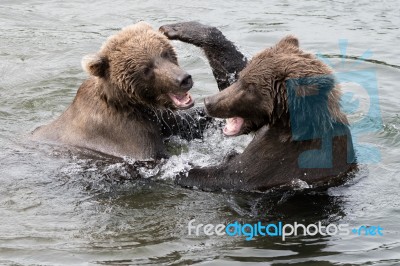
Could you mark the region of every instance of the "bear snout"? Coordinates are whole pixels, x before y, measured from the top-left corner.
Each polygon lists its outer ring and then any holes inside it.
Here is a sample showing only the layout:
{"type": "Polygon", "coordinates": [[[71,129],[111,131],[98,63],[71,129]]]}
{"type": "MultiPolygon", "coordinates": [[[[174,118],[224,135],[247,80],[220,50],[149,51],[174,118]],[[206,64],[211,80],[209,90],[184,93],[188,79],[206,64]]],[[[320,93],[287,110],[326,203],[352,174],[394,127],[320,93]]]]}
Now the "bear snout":
{"type": "Polygon", "coordinates": [[[215,97],[211,96],[204,98],[204,103],[207,114],[211,116],[215,117],[217,116],[215,108],[216,104],[216,102],[215,97]]]}
{"type": "Polygon", "coordinates": [[[191,89],[193,85],[193,81],[191,75],[188,74],[188,73],[184,73],[178,77],[177,80],[177,81],[179,85],[181,90],[186,91],[190,90],[191,89]]]}
{"type": "Polygon", "coordinates": [[[238,116],[237,111],[242,107],[241,100],[241,95],[238,91],[238,88],[235,86],[231,86],[214,95],[204,98],[204,102],[207,114],[213,117],[224,118],[228,118],[238,116]]]}

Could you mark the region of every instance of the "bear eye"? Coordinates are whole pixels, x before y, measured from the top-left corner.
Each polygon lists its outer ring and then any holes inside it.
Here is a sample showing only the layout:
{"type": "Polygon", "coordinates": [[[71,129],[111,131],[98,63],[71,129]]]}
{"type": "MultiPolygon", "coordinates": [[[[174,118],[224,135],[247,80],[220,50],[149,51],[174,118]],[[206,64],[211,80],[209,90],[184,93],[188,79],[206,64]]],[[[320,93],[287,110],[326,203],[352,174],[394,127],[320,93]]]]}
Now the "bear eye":
{"type": "Polygon", "coordinates": [[[143,75],[147,78],[149,78],[152,74],[152,67],[150,66],[148,66],[144,68],[143,71],[143,75]]]}
{"type": "Polygon", "coordinates": [[[167,59],[171,57],[169,52],[168,51],[164,51],[161,53],[161,57],[167,59]]]}
{"type": "Polygon", "coordinates": [[[247,89],[248,91],[252,92],[256,91],[256,85],[252,83],[250,84],[248,84],[247,89]]]}

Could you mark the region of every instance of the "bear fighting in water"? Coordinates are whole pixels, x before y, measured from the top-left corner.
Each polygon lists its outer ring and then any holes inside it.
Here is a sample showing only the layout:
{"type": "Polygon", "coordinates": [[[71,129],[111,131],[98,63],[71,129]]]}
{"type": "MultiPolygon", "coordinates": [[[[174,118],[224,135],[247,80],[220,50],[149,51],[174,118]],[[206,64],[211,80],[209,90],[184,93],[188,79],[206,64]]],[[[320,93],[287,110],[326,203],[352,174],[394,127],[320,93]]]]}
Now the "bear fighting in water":
{"type": "Polygon", "coordinates": [[[255,137],[242,154],[230,156],[220,165],[202,168],[194,168],[178,177],[177,183],[186,187],[194,187],[206,190],[230,190],[261,191],[276,187],[291,187],[294,183],[304,181],[312,187],[323,187],[342,182],[350,171],[357,168],[351,136],[346,115],[340,109],[340,90],[329,68],[311,54],[300,50],[297,38],[290,36],[283,39],[277,44],[255,55],[249,63],[233,44],[227,40],[219,30],[194,22],[187,22],[162,26],[160,30],[171,39],[176,39],[196,45],[204,50],[221,91],[217,94],[206,98],[205,103],[207,113],[211,116],[228,119],[223,132],[230,136],[255,132],[255,137]],[[236,80],[228,80],[233,74],[236,80]]]}
{"type": "MultiPolygon", "coordinates": [[[[176,54],[167,37],[155,30],[148,24],[143,21],[123,29],[105,42],[98,53],[85,57],[82,61],[82,66],[90,76],[80,87],[72,103],[60,117],[50,124],[37,128],[33,133],[33,140],[48,141],[85,148],[118,157],[128,156],[138,160],[149,159],[155,159],[167,156],[163,141],[164,137],[173,134],[179,134],[189,138],[196,136],[188,136],[182,128],[186,126],[185,117],[179,116],[174,116],[170,110],[187,109],[193,106],[194,102],[189,92],[193,84],[192,77],[179,67],[176,54]]],[[[197,130],[191,129],[186,131],[192,134],[197,130]]],[[[193,126],[201,126],[198,122],[193,126]]]]}
{"type": "Polygon", "coordinates": [[[205,106],[209,115],[228,119],[223,133],[230,136],[255,132],[255,137],[242,154],[228,156],[222,164],[203,168],[194,168],[177,178],[177,184],[188,187],[196,187],[206,190],[231,190],[260,191],[275,187],[286,187],[299,180],[305,181],[313,187],[330,185],[343,179],[351,170],[356,169],[355,157],[346,115],[341,112],[339,104],[340,92],[330,69],[312,55],[301,50],[297,39],[290,36],[283,39],[278,44],[259,53],[249,62],[238,50],[218,29],[193,22],[166,25],[160,28],[161,33],[153,30],[147,23],[141,22],[123,29],[108,39],[97,54],[85,57],[82,64],[90,76],[80,87],[72,103],[60,117],[50,124],[40,127],[33,132],[33,139],[60,143],[85,148],[118,157],[128,156],[138,160],[163,158],[168,156],[163,142],[165,135],[178,134],[186,138],[193,138],[192,132],[201,132],[202,124],[197,122],[187,126],[198,126],[200,130],[184,130],[185,117],[171,115],[171,110],[188,109],[195,103],[189,93],[193,83],[191,76],[179,67],[176,55],[168,39],[177,39],[199,46],[205,52],[220,90],[218,94],[205,98],[205,106]]]}

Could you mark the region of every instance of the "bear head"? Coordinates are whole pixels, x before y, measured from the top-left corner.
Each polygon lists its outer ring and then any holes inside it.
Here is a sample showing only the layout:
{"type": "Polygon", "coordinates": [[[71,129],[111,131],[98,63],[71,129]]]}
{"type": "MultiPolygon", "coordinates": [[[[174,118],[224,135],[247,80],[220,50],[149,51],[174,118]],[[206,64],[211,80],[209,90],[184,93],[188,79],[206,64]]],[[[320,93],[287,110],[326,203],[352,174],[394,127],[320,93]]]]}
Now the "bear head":
{"type": "Polygon", "coordinates": [[[150,25],[144,22],[139,23],[126,27],[116,34],[108,38],[101,48],[99,52],[93,55],[85,56],[82,61],[83,68],[92,76],[96,77],[96,86],[103,99],[110,105],[125,108],[133,105],[146,106],[153,108],[184,109],[192,107],[194,103],[189,91],[193,85],[192,77],[179,67],[176,54],[168,39],[161,33],[152,29],[150,25]]]}
{"type": "Polygon", "coordinates": [[[208,114],[215,117],[227,118],[227,123],[223,131],[225,135],[233,136],[247,133],[258,130],[265,125],[274,125],[278,124],[289,127],[295,123],[298,127],[308,125],[308,130],[312,130],[316,127],[329,126],[335,121],[347,124],[347,118],[340,110],[339,100],[341,94],[330,69],[313,55],[300,50],[298,39],[292,36],[287,36],[275,45],[254,56],[247,66],[240,72],[238,80],[229,87],[215,95],[205,98],[205,105],[208,114]]]}

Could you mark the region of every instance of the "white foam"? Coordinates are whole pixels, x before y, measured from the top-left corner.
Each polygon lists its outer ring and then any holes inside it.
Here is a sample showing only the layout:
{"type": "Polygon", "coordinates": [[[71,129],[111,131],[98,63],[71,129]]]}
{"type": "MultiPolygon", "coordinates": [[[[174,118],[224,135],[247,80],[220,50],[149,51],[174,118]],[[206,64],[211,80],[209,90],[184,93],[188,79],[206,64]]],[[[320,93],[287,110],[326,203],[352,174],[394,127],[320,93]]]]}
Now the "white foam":
{"type": "Polygon", "coordinates": [[[233,150],[239,153],[241,153],[251,140],[252,136],[246,135],[235,137],[225,137],[220,130],[216,130],[213,128],[205,131],[203,140],[194,140],[190,142],[175,139],[176,143],[175,145],[183,145],[181,154],[170,157],[165,164],[161,165],[160,174],[159,179],[173,179],[180,172],[185,172],[194,167],[204,167],[214,165],[221,163],[223,159],[229,152],[233,150]]]}

